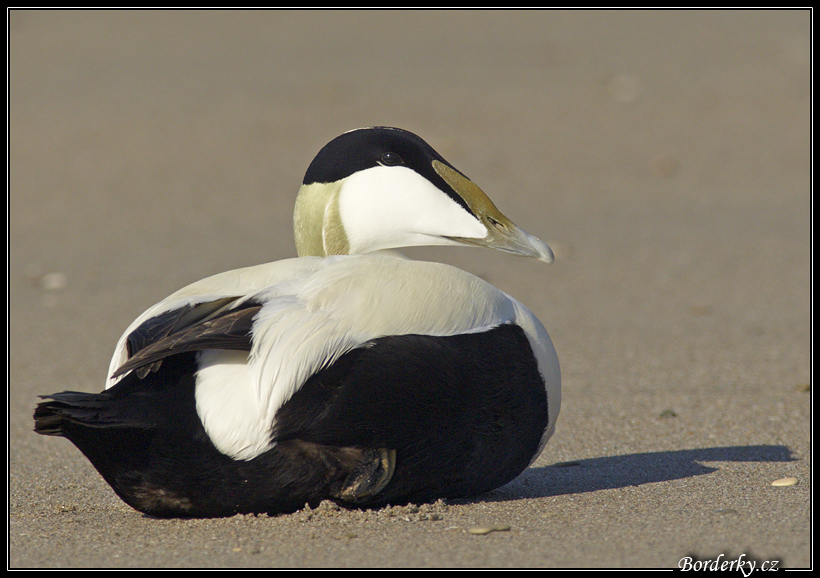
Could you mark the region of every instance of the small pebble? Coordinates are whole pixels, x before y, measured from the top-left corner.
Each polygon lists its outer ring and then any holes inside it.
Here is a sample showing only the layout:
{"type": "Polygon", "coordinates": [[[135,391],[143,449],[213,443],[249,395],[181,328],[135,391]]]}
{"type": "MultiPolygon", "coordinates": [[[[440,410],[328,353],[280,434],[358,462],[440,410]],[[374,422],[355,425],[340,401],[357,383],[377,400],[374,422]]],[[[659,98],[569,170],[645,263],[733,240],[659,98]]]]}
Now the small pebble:
{"type": "Polygon", "coordinates": [[[735,509],[731,508],[728,508],[724,509],[720,509],[716,510],[716,513],[724,515],[727,514],[739,514],[739,512],[735,509]]]}
{"type": "Polygon", "coordinates": [[[68,282],[67,277],[65,274],[58,272],[51,272],[40,277],[40,284],[43,289],[51,291],[57,291],[65,288],[68,282]]]}
{"type": "Polygon", "coordinates": [[[485,535],[494,532],[508,531],[512,528],[507,525],[501,525],[499,526],[484,526],[472,527],[468,529],[468,533],[476,535],[485,535]]]}
{"type": "Polygon", "coordinates": [[[420,513],[417,519],[419,521],[439,521],[443,518],[438,514],[432,513],[430,514],[420,513]]]}
{"type": "Polygon", "coordinates": [[[786,477],[784,478],[778,479],[770,483],[773,486],[779,487],[792,486],[798,484],[798,479],[794,477],[786,477]]]}

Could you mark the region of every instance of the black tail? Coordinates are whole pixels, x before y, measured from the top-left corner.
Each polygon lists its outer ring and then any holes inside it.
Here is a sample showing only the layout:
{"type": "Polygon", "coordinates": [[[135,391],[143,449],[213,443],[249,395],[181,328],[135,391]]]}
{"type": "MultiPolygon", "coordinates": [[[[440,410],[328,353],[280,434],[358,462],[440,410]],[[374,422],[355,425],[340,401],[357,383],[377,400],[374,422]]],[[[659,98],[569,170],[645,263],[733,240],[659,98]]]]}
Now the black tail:
{"type": "MultiPolygon", "coordinates": [[[[349,470],[359,471],[362,461],[354,451],[350,457],[341,449],[287,442],[250,461],[235,460],[217,450],[208,437],[196,411],[194,375],[196,371],[193,352],[164,358],[161,368],[141,379],[133,372],[111,388],[97,394],[66,392],[46,396],[34,411],[35,429],[38,434],[65,437],[80,450],[121,498],[135,509],[154,516],[193,516],[206,517],[229,516],[237,513],[294,511],[315,498],[330,498],[328,484],[343,485],[349,470]]],[[[361,481],[361,474],[351,482],[361,481]]]]}
{"type": "Polygon", "coordinates": [[[130,427],[145,427],[137,419],[112,411],[116,406],[112,407],[110,395],[102,394],[93,394],[69,391],[40,397],[50,400],[39,404],[36,408],[34,414],[35,423],[34,432],[44,435],[68,437],[73,425],[88,428],[130,427]]]}
{"type": "MultiPolygon", "coordinates": [[[[181,500],[170,499],[158,505],[149,497],[156,487],[163,489],[163,480],[174,475],[179,460],[189,460],[203,451],[202,444],[209,451],[213,451],[196,415],[194,393],[194,374],[195,366],[193,354],[185,354],[164,360],[161,371],[141,379],[132,373],[114,386],[100,393],[63,392],[45,396],[34,412],[34,431],[43,435],[64,437],[73,443],[88,459],[121,498],[134,507],[147,513],[179,513],[181,500]]],[[[169,483],[184,487],[184,482],[173,479],[169,483]]]]}

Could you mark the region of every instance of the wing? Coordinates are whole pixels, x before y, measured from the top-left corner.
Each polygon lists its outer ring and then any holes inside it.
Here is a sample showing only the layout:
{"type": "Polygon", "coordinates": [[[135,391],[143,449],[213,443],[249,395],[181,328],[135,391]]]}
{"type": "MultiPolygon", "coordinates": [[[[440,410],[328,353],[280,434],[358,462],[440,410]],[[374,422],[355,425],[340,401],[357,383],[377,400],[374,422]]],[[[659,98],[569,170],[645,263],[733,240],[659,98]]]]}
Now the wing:
{"type": "Polygon", "coordinates": [[[238,298],[234,297],[191,305],[156,316],[145,322],[127,337],[129,359],[112,374],[112,378],[117,378],[135,369],[141,378],[149,371],[157,371],[163,358],[182,353],[210,349],[251,351],[251,330],[254,316],[261,308],[260,304],[251,300],[246,300],[237,305],[238,298]]]}
{"type": "Polygon", "coordinates": [[[127,353],[129,358],[161,339],[207,319],[213,316],[230,304],[235,302],[238,298],[233,296],[200,303],[194,303],[162,313],[148,319],[127,335],[126,340],[127,353]]]}
{"type": "MultiPolygon", "coordinates": [[[[112,377],[136,353],[175,332],[212,316],[230,303],[282,282],[308,275],[317,268],[322,267],[322,258],[309,258],[288,259],[266,264],[229,271],[206,278],[186,286],[143,312],[126,330],[118,341],[109,366],[106,388],[110,388],[123,377],[124,372],[119,372],[117,377],[112,377]]],[[[153,367],[145,365],[138,369],[143,375],[153,367]]]]}

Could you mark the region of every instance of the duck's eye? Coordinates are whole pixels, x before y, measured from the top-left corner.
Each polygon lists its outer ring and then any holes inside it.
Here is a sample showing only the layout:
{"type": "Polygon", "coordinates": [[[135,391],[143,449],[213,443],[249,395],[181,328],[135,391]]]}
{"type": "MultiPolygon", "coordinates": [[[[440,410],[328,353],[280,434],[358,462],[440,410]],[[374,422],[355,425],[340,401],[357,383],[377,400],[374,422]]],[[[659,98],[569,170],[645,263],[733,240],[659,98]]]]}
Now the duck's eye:
{"type": "Polygon", "coordinates": [[[381,155],[379,162],[383,165],[388,166],[395,166],[403,164],[403,160],[398,154],[391,152],[386,152],[381,155]]]}

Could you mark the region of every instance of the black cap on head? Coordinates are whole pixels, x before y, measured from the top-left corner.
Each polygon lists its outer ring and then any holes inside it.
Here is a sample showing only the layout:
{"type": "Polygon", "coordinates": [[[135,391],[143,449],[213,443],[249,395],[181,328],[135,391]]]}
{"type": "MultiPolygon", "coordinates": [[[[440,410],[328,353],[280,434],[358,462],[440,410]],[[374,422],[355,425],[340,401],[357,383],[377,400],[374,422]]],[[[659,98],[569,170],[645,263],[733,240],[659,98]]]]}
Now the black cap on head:
{"type": "Polygon", "coordinates": [[[432,161],[437,160],[452,167],[449,163],[421,138],[406,130],[388,127],[369,127],[350,131],[335,138],[322,148],[310,164],[303,180],[303,184],[324,183],[335,182],[360,171],[380,165],[391,166],[403,166],[415,171],[445,190],[448,188],[433,168],[432,161]]]}

